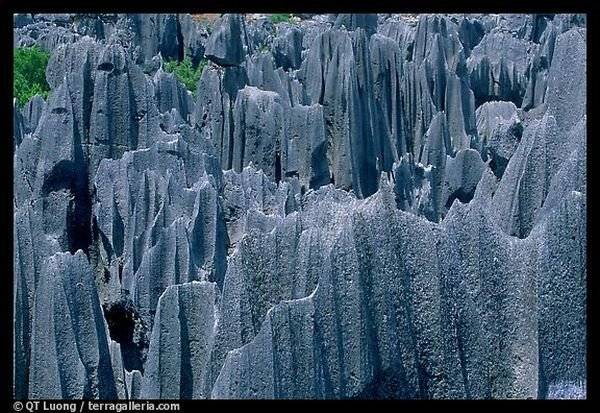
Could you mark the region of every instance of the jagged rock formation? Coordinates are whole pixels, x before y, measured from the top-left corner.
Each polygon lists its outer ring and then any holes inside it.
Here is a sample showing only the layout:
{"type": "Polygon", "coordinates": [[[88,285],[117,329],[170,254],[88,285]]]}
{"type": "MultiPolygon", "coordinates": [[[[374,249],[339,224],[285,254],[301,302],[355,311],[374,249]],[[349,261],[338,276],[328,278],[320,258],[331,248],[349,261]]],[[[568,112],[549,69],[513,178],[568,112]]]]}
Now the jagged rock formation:
{"type": "Polygon", "coordinates": [[[15,46],[38,45],[52,53],[45,75],[51,90],[47,101],[36,95],[22,109],[13,104],[14,190],[14,392],[16,398],[322,398],[577,398],[586,397],[586,181],[586,21],[582,15],[309,15],[274,25],[266,16],[222,15],[211,27],[185,14],[18,15],[14,18],[15,46]],[[172,74],[164,72],[163,62],[189,57],[195,67],[207,58],[194,95],[172,74]]]}

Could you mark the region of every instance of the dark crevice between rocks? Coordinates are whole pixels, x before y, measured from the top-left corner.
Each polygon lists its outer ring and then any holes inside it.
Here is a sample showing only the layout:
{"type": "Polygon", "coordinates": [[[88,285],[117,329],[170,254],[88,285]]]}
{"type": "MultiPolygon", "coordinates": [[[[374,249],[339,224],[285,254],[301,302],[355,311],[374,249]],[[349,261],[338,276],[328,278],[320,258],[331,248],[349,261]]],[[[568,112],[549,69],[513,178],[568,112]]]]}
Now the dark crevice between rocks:
{"type": "Polygon", "coordinates": [[[58,108],[53,108],[51,111],[52,114],[63,114],[67,113],[67,109],[62,107],[56,107],[58,108]]]}
{"type": "Polygon", "coordinates": [[[280,182],[282,177],[282,176],[281,155],[279,151],[276,151],[275,156],[275,182],[280,182]]]}
{"type": "Polygon", "coordinates": [[[88,174],[88,163],[86,154],[84,154],[78,126],[75,124],[74,133],[74,158],[76,167],[72,190],[74,197],[74,207],[72,211],[74,215],[69,221],[69,231],[70,251],[73,253],[81,248],[89,258],[89,251],[92,240],[92,232],[91,228],[92,218],[92,197],[89,189],[88,174]]]}
{"type": "Polygon", "coordinates": [[[184,39],[183,37],[179,15],[177,15],[176,18],[176,27],[177,49],[177,58],[179,62],[183,61],[185,56],[184,43],[184,39]]]}
{"type": "MultiPolygon", "coordinates": [[[[83,91],[82,98],[83,106],[82,117],[83,135],[81,138],[81,143],[89,144],[90,142],[89,136],[90,122],[94,93],[94,83],[91,72],[90,63],[88,59],[86,59],[83,68],[84,73],[83,80],[83,91]]],[[[86,155],[89,160],[89,153],[86,155]]]]}
{"type": "Polygon", "coordinates": [[[193,398],[194,379],[192,374],[193,368],[191,360],[190,337],[188,330],[186,317],[185,317],[183,309],[180,308],[178,315],[180,328],[180,343],[181,341],[180,356],[181,361],[180,368],[180,399],[187,400],[193,398]]]}
{"type": "Polygon", "coordinates": [[[361,391],[349,398],[356,400],[382,400],[405,399],[410,398],[415,396],[410,392],[410,387],[406,382],[404,377],[397,370],[392,369],[384,371],[376,371],[372,381],[365,385],[361,391]]]}
{"type": "Polygon", "coordinates": [[[456,199],[465,204],[470,202],[472,199],[474,195],[475,189],[471,191],[465,191],[464,188],[460,188],[455,191],[449,196],[445,206],[449,209],[452,205],[456,199]]]}
{"type": "MultiPolygon", "coordinates": [[[[227,138],[228,146],[228,151],[227,164],[224,169],[228,170],[233,168],[234,139],[233,134],[234,128],[231,126],[234,125],[233,116],[232,103],[230,103],[229,108],[224,116],[228,116],[229,120],[229,127],[227,132],[227,136],[223,135],[223,142],[227,138]]],[[[242,146],[242,160],[243,158],[243,153],[244,147],[242,146]]],[[[223,131],[224,129],[225,122],[223,122],[223,131]]],[[[242,126],[245,128],[245,125],[242,126]]],[[[242,143],[245,144],[245,142],[242,143]]]]}
{"type": "Polygon", "coordinates": [[[545,368],[544,358],[542,352],[541,345],[538,350],[539,367],[538,372],[538,399],[547,399],[549,387],[546,379],[545,368]]]}
{"type": "Polygon", "coordinates": [[[52,192],[64,189],[71,189],[73,185],[75,166],[73,162],[68,160],[60,160],[45,177],[42,187],[42,196],[47,196],[52,192]]]}
{"type": "Polygon", "coordinates": [[[103,271],[103,279],[104,283],[108,284],[109,280],[110,282],[111,276],[110,271],[105,267],[103,271]]]}
{"type": "Polygon", "coordinates": [[[413,61],[414,43],[415,42],[411,42],[408,46],[406,50],[406,60],[407,62],[411,62],[413,61]]]}
{"type": "Polygon", "coordinates": [[[108,62],[104,62],[100,64],[97,69],[100,71],[108,72],[112,72],[114,70],[114,66],[112,63],[108,62]]]}
{"type": "Polygon", "coordinates": [[[489,165],[490,168],[499,181],[502,177],[509,161],[505,159],[497,156],[492,155],[491,158],[489,165]]]}
{"type": "Polygon", "coordinates": [[[104,315],[108,325],[111,339],[116,342],[120,343],[123,363],[124,368],[128,371],[138,370],[143,373],[146,358],[149,345],[148,328],[140,316],[135,304],[132,302],[127,293],[123,292],[121,297],[116,301],[112,303],[103,305],[104,315]]]}
{"type": "Polygon", "coordinates": [[[95,241],[94,242],[94,246],[96,250],[101,245],[106,252],[108,259],[111,260],[114,255],[114,251],[112,245],[110,241],[102,231],[98,227],[97,221],[95,216],[92,221],[92,237],[95,241]]]}
{"type": "Polygon", "coordinates": [[[72,208],[70,207],[67,215],[69,240],[69,249],[72,254],[81,249],[88,255],[91,242],[90,222],[92,205],[87,192],[87,176],[80,176],[81,183],[74,192],[74,198],[72,208]]]}
{"type": "MultiPolygon", "coordinates": [[[[21,328],[20,340],[15,340],[14,349],[15,356],[14,361],[16,366],[14,379],[15,383],[15,397],[17,400],[26,399],[28,396],[27,392],[29,384],[31,345],[31,326],[32,322],[28,310],[22,311],[28,308],[29,304],[27,295],[23,293],[24,279],[14,281],[20,284],[16,291],[14,332],[15,338],[19,337],[17,328],[21,328]]],[[[20,276],[23,277],[23,271],[20,276]]]]}

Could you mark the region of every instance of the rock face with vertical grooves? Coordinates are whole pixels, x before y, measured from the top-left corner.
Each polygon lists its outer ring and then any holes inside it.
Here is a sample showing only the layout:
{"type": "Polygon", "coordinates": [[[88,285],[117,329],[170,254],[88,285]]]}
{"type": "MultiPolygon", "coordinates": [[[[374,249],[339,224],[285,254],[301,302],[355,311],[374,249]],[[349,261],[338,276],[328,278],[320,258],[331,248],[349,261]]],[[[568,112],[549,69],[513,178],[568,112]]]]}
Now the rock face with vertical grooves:
{"type": "Polygon", "coordinates": [[[238,92],[234,109],[233,127],[234,129],[232,147],[225,147],[230,157],[228,161],[236,171],[240,172],[242,168],[252,163],[259,169],[263,170],[271,180],[281,180],[281,147],[284,129],[283,110],[280,97],[276,92],[263,91],[255,87],[248,86],[238,92]]]}
{"type": "Polygon", "coordinates": [[[158,301],[156,315],[150,343],[149,355],[144,376],[142,380],[140,397],[147,399],[195,399],[204,397],[203,391],[208,362],[214,339],[215,311],[215,284],[206,282],[192,282],[168,287],[158,301]]]}
{"type": "Polygon", "coordinates": [[[174,108],[177,112],[183,119],[188,119],[192,112],[193,108],[193,97],[183,85],[177,81],[175,75],[165,72],[159,69],[153,77],[158,109],[161,113],[170,111],[174,108]]]}
{"type": "Polygon", "coordinates": [[[54,399],[91,398],[116,398],[117,394],[107,339],[107,331],[91,270],[83,251],[79,250],[74,256],[69,253],[57,253],[46,261],[40,277],[36,295],[31,344],[31,364],[29,390],[29,397],[37,399],[50,398],[54,399]]]}
{"type": "Polygon", "coordinates": [[[361,14],[295,15],[278,24],[268,15],[225,14],[220,16],[176,14],[15,14],[15,47],[38,45],[52,54],[46,70],[49,97],[34,96],[22,107],[13,102],[13,214],[14,394],[17,399],[65,398],[70,399],[387,399],[586,398],[587,375],[587,251],[586,18],[581,15],[415,15],[361,14]],[[193,95],[175,74],[164,72],[165,62],[190,59],[193,68],[203,66],[193,95]]]}
{"type": "Polygon", "coordinates": [[[206,46],[205,55],[212,61],[223,66],[235,66],[241,64],[245,55],[244,47],[247,46],[247,38],[245,23],[241,16],[233,14],[226,14],[220,20],[212,33],[208,39],[206,46]]]}
{"type": "Polygon", "coordinates": [[[285,70],[294,69],[299,69],[301,62],[301,58],[303,33],[300,29],[292,25],[286,24],[281,24],[277,26],[277,34],[273,41],[273,53],[277,65],[285,70]]]}

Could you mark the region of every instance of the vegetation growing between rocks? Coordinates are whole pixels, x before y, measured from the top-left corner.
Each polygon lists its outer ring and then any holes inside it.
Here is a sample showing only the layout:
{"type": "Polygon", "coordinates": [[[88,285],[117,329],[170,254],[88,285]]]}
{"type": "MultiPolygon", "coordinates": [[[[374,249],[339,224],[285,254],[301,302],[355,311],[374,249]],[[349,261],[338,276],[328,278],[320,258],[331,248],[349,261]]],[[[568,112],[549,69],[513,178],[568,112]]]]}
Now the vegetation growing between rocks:
{"type": "Polygon", "coordinates": [[[46,68],[51,54],[34,45],[33,47],[14,48],[13,75],[13,94],[17,101],[19,107],[24,106],[35,94],[40,95],[45,99],[47,99],[50,89],[45,76],[46,68]]]}
{"type": "Polygon", "coordinates": [[[280,23],[283,22],[289,22],[291,17],[291,14],[284,13],[280,13],[278,14],[271,14],[269,17],[270,21],[274,24],[280,23]]]}
{"type": "Polygon", "coordinates": [[[178,80],[182,82],[186,87],[189,90],[195,95],[197,83],[207,62],[205,59],[201,60],[197,67],[194,68],[191,60],[189,56],[186,56],[182,62],[176,61],[177,60],[165,62],[164,67],[167,72],[174,73],[178,80]]]}

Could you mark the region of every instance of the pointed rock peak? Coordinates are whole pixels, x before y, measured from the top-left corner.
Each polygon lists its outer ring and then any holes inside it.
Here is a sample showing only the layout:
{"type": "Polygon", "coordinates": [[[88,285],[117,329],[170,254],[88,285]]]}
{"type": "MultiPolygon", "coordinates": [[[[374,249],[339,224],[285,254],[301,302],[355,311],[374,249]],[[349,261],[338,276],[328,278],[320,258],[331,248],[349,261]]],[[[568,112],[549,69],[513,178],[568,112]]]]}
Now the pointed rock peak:
{"type": "Polygon", "coordinates": [[[239,65],[244,61],[246,41],[245,24],[242,16],[238,14],[224,14],[220,19],[209,38],[206,45],[205,54],[207,58],[221,66],[235,66],[239,65]]]}
{"type": "Polygon", "coordinates": [[[497,187],[499,182],[491,169],[486,165],[476,189],[473,197],[472,204],[481,205],[484,209],[488,210],[497,187]]]}

